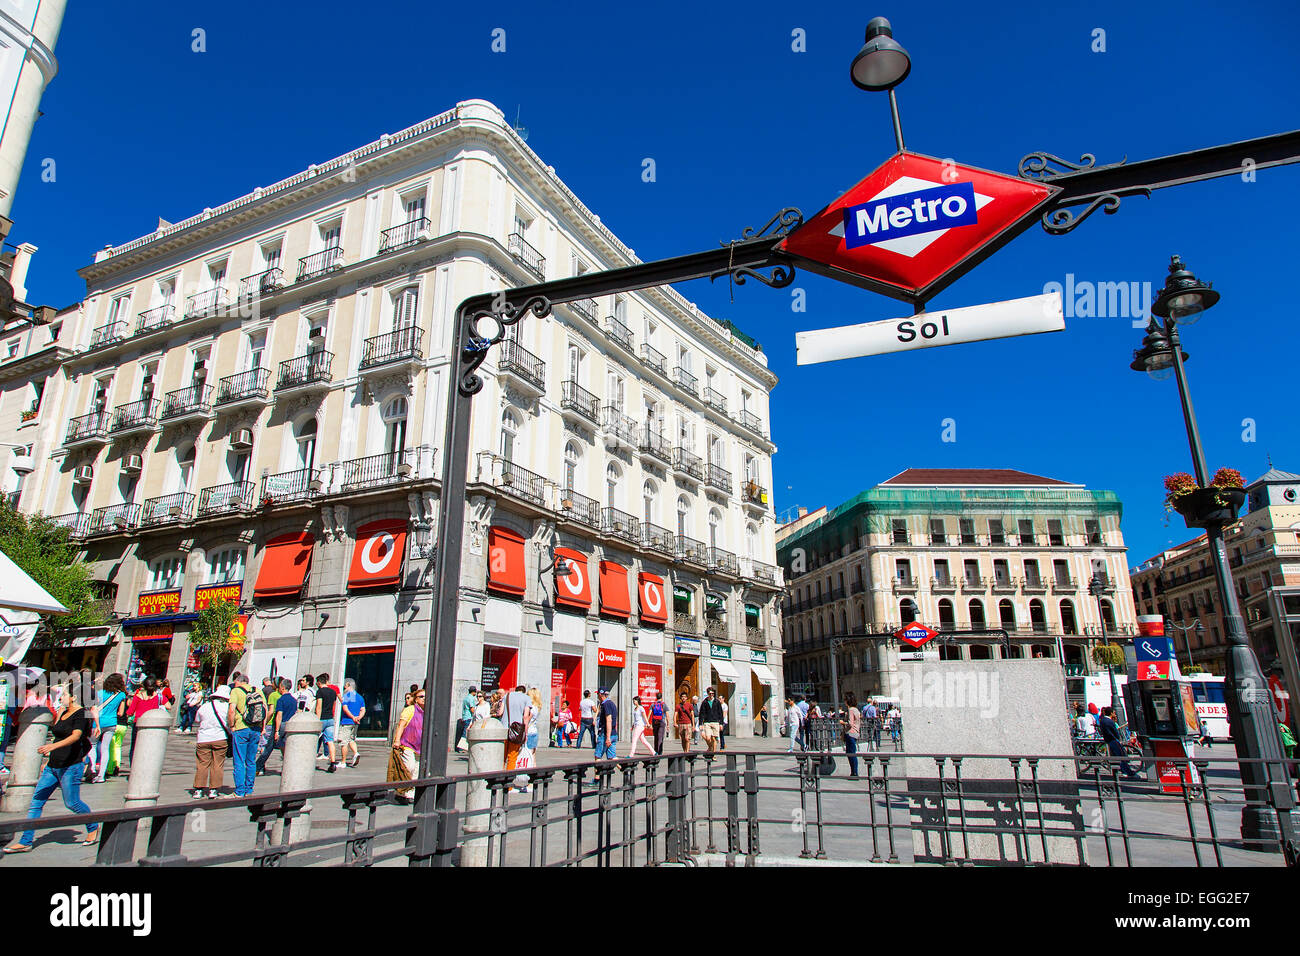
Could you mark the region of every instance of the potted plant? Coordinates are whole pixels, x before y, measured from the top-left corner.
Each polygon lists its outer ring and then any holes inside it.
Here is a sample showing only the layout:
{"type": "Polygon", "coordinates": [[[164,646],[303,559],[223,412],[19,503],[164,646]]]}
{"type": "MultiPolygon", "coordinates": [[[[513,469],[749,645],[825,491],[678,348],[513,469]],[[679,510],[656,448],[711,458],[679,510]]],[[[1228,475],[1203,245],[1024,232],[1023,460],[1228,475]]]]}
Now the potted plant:
{"type": "Polygon", "coordinates": [[[274,500],[273,496],[268,494],[263,496],[261,503],[262,507],[268,508],[272,505],[274,500]]]}
{"type": "Polygon", "coordinates": [[[1240,472],[1232,468],[1224,467],[1217,471],[1208,487],[1200,488],[1190,474],[1178,473],[1169,476],[1164,480],[1166,508],[1182,514],[1188,528],[1204,528],[1213,523],[1227,523],[1236,519],[1237,514],[1245,499],[1244,480],[1240,472]]]}
{"type": "Polygon", "coordinates": [[[34,420],[37,416],[39,412],[38,407],[34,404],[31,408],[24,410],[20,413],[21,420],[23,423],[34,420]]]}

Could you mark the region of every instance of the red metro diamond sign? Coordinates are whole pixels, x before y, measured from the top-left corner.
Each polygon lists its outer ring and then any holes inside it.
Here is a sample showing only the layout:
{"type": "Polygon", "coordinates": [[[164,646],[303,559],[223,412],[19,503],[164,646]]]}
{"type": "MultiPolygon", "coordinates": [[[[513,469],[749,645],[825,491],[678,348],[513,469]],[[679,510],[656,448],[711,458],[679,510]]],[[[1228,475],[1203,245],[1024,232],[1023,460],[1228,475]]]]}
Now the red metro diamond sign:
{"type": "Polygon", "coordinates": [[[938,635],[939,632],[919,622],[914,622],[904,626],[895,632],[895,636],[901,641],[913,647],[920,647],[938,635]]]}
{"type": "Polygon", "coordinates": [[[1061,188],[908,152],[901,151],[784,239],[778,247],[810,270],[912,303],[924,302],[1024,230],[1061,188]]]}

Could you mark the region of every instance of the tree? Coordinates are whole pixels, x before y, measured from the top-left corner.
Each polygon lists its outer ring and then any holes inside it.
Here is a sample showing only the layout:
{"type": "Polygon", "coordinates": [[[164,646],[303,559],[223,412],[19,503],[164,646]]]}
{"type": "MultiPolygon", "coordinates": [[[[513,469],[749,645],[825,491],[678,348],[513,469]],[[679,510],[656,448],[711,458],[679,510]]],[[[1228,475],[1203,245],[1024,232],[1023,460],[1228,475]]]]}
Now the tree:
{"type": "Polygon", "coordinates": [[[79,548],[71,539],[69,529],[58,525],[48,516],[23,514],[8,506],[0,506],[0,550],[69,611],[66,615],[43,615],[42,626],[56,641],[70,639],[78,628],[102,625],[106,621],[90,566],[79,559],[79,548]]]}
{"type": "Polygon", "coordinates": [[[238,616],[238,606],[222,598],[216,598],[198,612],[198,616],[191,626],[190,641],[193,652],[203,663],[211,667],[214,681],[223,656],[229,652],[229,629],[238,616]]]}
{"type": "Polygon", "coordinates": [[[1108,669],[1125,666],[1125,655],[1123,649],[1115,644],[1097,644],[1092,651],[1092,657],[1095,664],[1108,669]]]}

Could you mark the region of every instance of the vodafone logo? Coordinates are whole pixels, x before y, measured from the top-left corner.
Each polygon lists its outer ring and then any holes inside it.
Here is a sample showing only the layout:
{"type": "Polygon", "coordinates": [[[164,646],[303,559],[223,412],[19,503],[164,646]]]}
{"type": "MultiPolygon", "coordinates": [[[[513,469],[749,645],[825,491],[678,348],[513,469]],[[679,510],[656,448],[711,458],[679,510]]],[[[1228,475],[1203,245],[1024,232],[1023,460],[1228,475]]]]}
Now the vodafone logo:
{"type": "Polygon", "coordinates": [[[584,593],[585,581],[584,573],[580,563],[570,560],[568,564],[570,569],[568,575],[558,578],[560,582],[569,593],[574,596],[580,596],[584,593]]]}
{"type": "Polygon", "coordinates": [[[375,522],[358,528],[349,576],[348,587],[363,589],[393,586],[400,580],[407,533],[405,522],[388,520],[375,522]]]}
{"type": "Polygon", "coordinates": [[[645,608],[657,614],[663,610],[664,606],[664,600],[661,588],[652,581],[644,581],[642,585],[642,598],[645,608]]]}
{"type": "Polygon", "coordinates": [[[384,571],[392,562],[396,554],[394,535],[384,532],[371,537],[365,542],[361,556],[361,564],[365,571],[371,574],[378,574],[384,571]]]}

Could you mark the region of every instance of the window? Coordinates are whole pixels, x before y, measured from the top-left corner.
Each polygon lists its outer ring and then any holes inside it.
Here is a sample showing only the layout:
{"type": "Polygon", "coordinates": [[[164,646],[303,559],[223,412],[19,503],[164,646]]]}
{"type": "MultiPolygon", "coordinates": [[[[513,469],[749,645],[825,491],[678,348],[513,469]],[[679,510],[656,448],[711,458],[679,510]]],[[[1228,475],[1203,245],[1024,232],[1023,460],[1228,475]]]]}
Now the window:
{"type": "Polygon", "coordinates": [[[648,523],[653,523],[655,514],[655,502],[657,494],[657,489],[654,482],[650,480],[646,480],[643,485],[643,490],[644,520],[648,523]]]}
{"type": "Polygon", "coordinates": [[[1019,519],[1017,523],[1019,540],[1021,546],[1031,545],[1035,543],[1035,539],[1032,519],[1019,519]]]}
{"type": "Polygon", "coordinates": [[[307,318],[307,354],[315,354],[325,350],[328,319],[328,311],[307,318]]]}
{"type": "Polygon", "coordinates": [[[1085,527],[1085,534],[1087,543],[1091,545],[1098,545],[1103,543],[1099,522],[1093,519],[1085,519],[1084,523],[1085,527]]]}
{"type": "Polygon", "coordinates": [[[248,359],[247,370],[255,370],[263,367],[263,362],[266,340],[266,331],[251,333],[247,336],[248,359]]]}
{"type": "Polygon", "coordinates": [[[196,400],[201,399],[201,393],[206,383],[207,379],[210,351],[207,347],[191,351],[191,362],[192,366],[191,383],[199,394],[195,395],[196,400]]]}
{"type": "Polygon", "coordinates": [[[402,396],[397,396],[388,402],[382,410],[381,417],[386,427],[386,451],[391,455],[398,455],[404,450],[406,443],[406,436],[408,408],[406,398],[402,396]]]}
{"type": "Polygon", "coordinates": [[[337,219],[319,225],[319,233],[321,244],[321,250],[339,246],[341,237],[341,219],[337,219]]]}
{"type": "Polygon", "coordinates": [[[916,621],[917,617],[917,608],[915,603],[910,599],[905,599],[900,602],[899,608],[901,624],[907,625],[916,621]]]}
{"type": "Polygon", "coordinates": [[[891,519],[892,537],[893,543],[898,544],[904,544],[908,543],[908,535],[906,519],[891,519]]]}
{"type": "Polygon", "coordinates": [[[1023,565],[1026,584],[1037,586],[1041,584],[1040,571],[1037,560],[1024,560],[1023,565]]]}
{"type": "Polygon", "coordinates": [[[718,436],[714,434],[710,434],[708,440],[708,464],[720,467],[725,467],[725,460],[722,439],[718,436]]]}
{"type": "Polygon", "coordinates": [[[984,630],[986,627],[986,622],[983,603],[977,599],[973,599],[969,602],[968,611],[970,619],[970,626],[972,630],[984,630]]]}
{"type": "Polygon", "coordinates": [[[184,560],[179,554],[153,560],[149,566],[149,577],[148,590],[159,590],[179,587],[183,576],[184,560]]]}
{"type": "Polygon", "coordinates": [[[946,527],[943,519],[930,519],[929,525],[930,531],[931,544],[946,544],[946,527]]]}
{"type": "Polygon", "coordinates": [[[1064,634],[1073,635],[1078,634],[1078,629],[1072,602],[1068,600],[1062,600],[1059,607],[1060,611],[1062,630],[1064,634]]]}
{"type": "Polygon", "coordinates": [[[227,259],[222,259],[208,264],[207,268],[210,287],[214,289],[221,288],[226,276],[227,268],[227,259]]]}
{"type": "Polygon", "coordinates": [[[711,548],[718,548],[722,546],[722,542],[720,536],[720,528],[722,517],[720,511],[715,508],[710,510],[708,519],[709,525],[709,543],[711,548]]]}
{"type": "Polygon", "coordinates": [[[911,565],[910,560],[900,559],[895,562],[896,578],[900,585],[907,586],[911,585],[911,565]]]}
{"type": "Polygon", "coordinates": [[[571,491],[577,491],[576,475],[578,463],[582,453],[577,442],[571,441],[566,444],[564,455],[564,489],[571,491]]]}
{"type": "Polygon", "coordinates": [[[1046,633],[1047,626],[1044,603],[1039,600],[1032,600],[1029,607],[1030,613],[1031,626],[1034,631],[1040,633],[1046,633]]]}
{"type": "Polygon", "coordinates": [[[12,359],[17,356],[19,350],[20,342],[18,338],[15,338],[7,343],[6,344],[6,358],[12,359]]]}
{"type": "Polygon", "coordinates": [[[189,492],[193,474],[196,454],[195,446],[191,444],[182,451],[178,449],[178,478],[176,492],[181,493],[189,492]]]}
{"type": "Polygon", "coordinates": [[[935,581],[941,585],[947,585],[951,583],[949,563],[947,559],[937,559],[935,562],[935,581]]]}
{"type": "Polygon", "coordinates": [[[581,385],[583,381],[583,371],[585,355],[584,351],[576,345],[570,344],[568,347],[568,377],[570,381],[581,385]]]}
{"type": "Polygon", "coordinates": [[[158,280],[156,284],[154,297],[156,306],[168,306],[174,304],[176,286],[178,277],[174,276],[158,280]]]}
{"type": "Polygon", "coordinates": [[[264,244],[260,248],[265,272],[274,269],[279,268],[281,258],[282,240],[277,240],[273,242],[264,244]]]}
{"type": "Polygon", "coordinates": [[[607,372],[607,389],[606,400],[607,404],[617,410],[619,414],[623,414],[625,393],[625,382],[621,375],[613,372],[607,372]]]}
{"type": "Polygon", "coordinates": [[[295,439],[297,445],[298,467],[302,469],[312,469],[314,465],[316,448],[317,426],[316,420],[312,418],[305,421],[297,429],[295,439]]]}
{"type": "Polygon", "coordinates": [[[619,487],[622,476],[621,468],[615,462],[610,462],[607,466],[606,472],[607,506],[611,508],[617,508],[619,499],[619,487]]]}
{"type": "Polygon", "coordinates": [[[1101,604],[1104,633],[1113,634],[1116,632],[1116,624],[1114,610],[1112,602],[1104,599],[1101,604]]]}
{"type": "Polygon", "coordinates": [[[689,525],[690,504],[688,500],[685,496],[679,496],[677,504],[677,534],[682,537],[687,536],[687,529],[689,525]]]}
{"type": "Polygon", "coordinates": [[[998,559],[993,561],[994,579],[994,583],[1005,585],[1010,581],[1008,562],[1003,559],[998,559]]]}
{"type": "Polygon", "coordinates": [[[999,604],[999,611],[1000,625],[1004,630],[1012,631],[1016,629],[1016,615],[1013,603],[1010,600],[1004,599],[999,604]]]}
{"type": "Polygon", "coordinates": [[[156,362],[151,362],[142,366],[141,375],[140,400],[146,402],[152,401],[155,391],[155,383],[158,366],[156,362]]]}
{"type": "Polygon", "coordinates": [[[515,458],[517,437],[523,422],[520,417],[513,409],[507,409],[502,416],[502,426],[499,456],[507,462],[513,463],[515,458]]]}
{"type": "Polygon", "coordinates": [[[402,198],[407,223],[415,222],[425,217],[426,199],[424,191],[420,189],[419,193],[408,194],[402,198]]]}
{"type": "Polygon", "coordinates": [[[973,585],[979,585],[980,575],[978,561],[973,559],[964,561],[964,576],[966,583],[973,585]]]}
{"type": "Polygon", "coordinates": [[[93,390],[91,407],[92,411],[103,412],[106,408],[108,400],[108,394],[112,385],[112,375],[96,379],[93,390]]]}
{"type": "Polygon", "coordinates": [[[1049,545],[1053,547],[1058,547],[1063,546],[1064,542],[1063,528],[1061,520],[1057,519],[1048,519],[1048,525],[1049,545]]]}
{"type": "Polygon", "coordinates": [[[959,518],[960,543],[964,545],[972,544],[976,543],[976,540],[973,519],[967,518],[959,518]]]}
{"type": "Polygon", "coordinates": [[[1068,561],[1059,559],[1053,561],[1053,566],[1055,582],[1059,585],[1068,585],[1070,580],[1068,561]]]}
{"type": "Polygon", "coordinates": [[[1004,532],[1003,523],[1002,519],[989,519],[988,525],[989,525],[990,542],[994,545],[1005,545],[1006,541],[1006,536],[1004,532]]]}
{"type": "Polygon", "coordinates": [[[752,522],[746,525],[746,556],[752,559],[757,556],[757,528],[752,522]]]}
{"type": "Polygon", "coordinates": [[[234,547],[208,554],[205,584],[216,584],[242,581],[245,571],[245,549],[241,547],[234,547]]]}
{"type": "Polygon", "coordinates": [[[939,625],[941,630],[950,630],[955,629],[955,618],[953,605],[950,600],[944,599],[938,602],[939,625]]]}
{"type": "Polygon", "coordinates": [[[418,289],[413,286],[401,290],[394,295],[393,302],[394,329],[401,329],[413,327],[417,324],[418,306],[418,289]]]}
{"type": "Polygon", "coordinates": [[[107,324],[112,325],[118,322],[127,320],[131,297],[131,293],[126,293],[113,298],[110,307],[107,324]]]}

